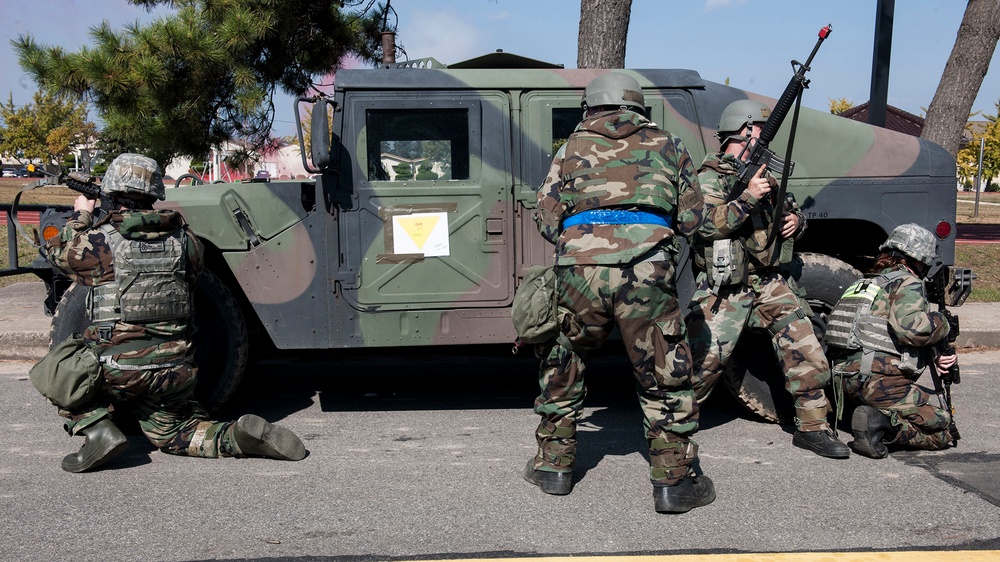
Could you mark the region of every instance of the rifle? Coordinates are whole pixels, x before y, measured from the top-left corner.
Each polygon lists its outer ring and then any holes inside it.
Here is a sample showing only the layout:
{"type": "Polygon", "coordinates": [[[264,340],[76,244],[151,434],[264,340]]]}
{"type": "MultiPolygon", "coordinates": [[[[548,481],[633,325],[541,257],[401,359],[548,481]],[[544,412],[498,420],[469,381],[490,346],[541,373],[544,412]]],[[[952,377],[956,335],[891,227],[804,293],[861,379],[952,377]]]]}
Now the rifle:
{"type": "MultiPolygon", "coordinates": [[[[832,24],[828,24],[819,31],[817,42],[804,64],[792,59],[791,63],[795,72],[764,124],[758,139],[750,148],[750,155],[744,162],[742,152],[738,159],[743,162],[737,175],[737,180],[729,194],[727,201],[733,201],[743,193],[761,165],[767,165],[774,170],[779,163],[785,173],[789,171],[791,150],[794,138],[794,132],[802,91],[809,86],[805,74],[811,69],[810,64],[822,43],[832,31],[832,24]],[[796,102],[796,114],[793,120],[792,132],[789,137],[788,151],[784,160],[778,158],[776,154],[768,148],[791,108],[793,102],[796,102]]],[[[784,201],[784,195],[780,194],[778,201],[784,201]]],[[[788,175],[783,173],[783,179],[788,175]]]]}
{"type": "MultiPolygon", "coordinates": [[[[775,171],[781,166],[781,181],[774,199],[775,203],[772,216],[771,227],[767,240],[760,252],[764,252],[774,244],[781,229],[780,219],[786,207],[787,178],[791,173],[793,164],[791,158],[803,90],[808,87],[809,82],[804,75],[811,69],[810,65],[819,48],[832,31],[832,23],[819,30],[817,42],[804,64],[792,59],[794,74],[764,124],[758,138],[751,145],[748,132],[748,142],[736,160],[742,162],[736,180],[727,198],[727,202],[735,200],[746,190],[750,181],[763,164],[775,171]],[[794,101],[795,106],[785,159],[779,158],[769,147],[792,106],[794,101]],[[749,156],[746,160],[742,159],[749,147],[749,156]]],[[[771,266],[778,260],[779,252],[773,252],[771,266]]]]}
{"type": "Polygon", "coordinates": [[[94,216],[95,221],[100,219],[105,213],[109,213],[114,209],[116,204],[112,201],[111,196],[102,190],[98,177],[82,172],[76,172],[55,174],[29,163],[28,170],[34,172],[39,172],[45,175],[43,179],[26,186],[25,190],[46,185],[63,185],[82,194],[88,199],[101,202],[99,207],[95,209],[94,216]]]}
{"type": "MultiPolygon", "coordinates": [[[[938,261],[930,270],[925,280],[929,302],[938,304],[938,309],[944,316],[949,325],[948,336],[935,344],[935,357],[957,354],[954,344],[960,333],[959,318],[946,309],[949,302],[954,305],[962,303],[971,291],[973,275],[971,271],[944,267],[938,261]]],[[[930,361],[930,368],[936,394],[942,403],[942,407],[947,409],[951,415],[951,422],[948,429],[956,443],[961,437],[954,418],[955,412],[951,395],[951,385],[961,383],[960,370],[958,362],[951,366],[946,373],[939,372],[934,361],[930,361]]]]}

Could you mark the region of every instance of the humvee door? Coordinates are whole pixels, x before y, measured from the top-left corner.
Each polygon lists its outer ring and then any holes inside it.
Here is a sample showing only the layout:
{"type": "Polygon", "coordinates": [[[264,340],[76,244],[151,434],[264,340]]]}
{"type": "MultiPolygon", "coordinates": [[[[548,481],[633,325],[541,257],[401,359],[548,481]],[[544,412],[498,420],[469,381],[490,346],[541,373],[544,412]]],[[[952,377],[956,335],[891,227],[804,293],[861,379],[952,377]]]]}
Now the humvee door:
{"type": "Polygon", "coordinates": [[[512,299],[511,196],[511,151],[508,96],[500,92],[465,92],[408,92],[405,98],[401,94],[357,93],[347,97],[342,135],[354,166],[352,188],[355,207],[340,214],[342,269],[351,273],[344,282],[345,297],[356,308],[400,309],[504,306],[512,299]]]}

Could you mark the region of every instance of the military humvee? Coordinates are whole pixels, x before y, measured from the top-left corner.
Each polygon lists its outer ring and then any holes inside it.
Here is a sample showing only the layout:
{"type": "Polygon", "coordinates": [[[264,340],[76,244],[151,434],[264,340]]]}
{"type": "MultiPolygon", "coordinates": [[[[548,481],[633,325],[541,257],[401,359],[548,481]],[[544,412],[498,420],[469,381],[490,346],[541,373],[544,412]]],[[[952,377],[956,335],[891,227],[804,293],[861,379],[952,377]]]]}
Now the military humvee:
{"type": "MultiPolygon", "coordinates": [[[[254,337],[281,350],[509,343],[516,340],[509,313],[516,286],[530,266],[550,261],[553,248],[539,236],[532,218],[539,187],[555,151],[582,118],[580,102],[585,85],[604,70],[570,70],[503,52],[447,66],[428,59],[337,73],[335,92],[330,99],[296,101],[315,104],[307,169],[316,175],[307,180],[201,185],[168,189],[164,206],[179,210],[206,245],[207,272],[197,291],[198,356],[205,404],[214,408],[231,396],[247,365],[248,342],[254,337]],[[324,118],[332,111],[332,130],[324,118]]],[[[815,312],[814,327],[822,333],[827,313],[846,287],[867,267],[891,228],[906,222],[919,223],[938,235],[945,264],[954,264],[956,162],[934,143],[814,110],[801,109],[788,188],[810,220],[792,269],[815,312]]],[[[720,146],[714,135],[722,110],[732,101],[750,97],[773,105],[775,100],[706,80],[693,70],[628,70],[643,86],[649,118],[681,138],[696,163],[720,146]]],[[[727,374],[728,384],[745,405],[768,420],[786,420],[792,407],[766,335],[747,334],[727,374]]],[[[60,299],[52,327],[53,342],[83,326],[85,290],[74,286],[65,291],[49,276],[54,298],[60,299]]],[[[682,255],[678,281],[683,305],[694,291],[686,250],[682,255]]],[[[790,118],[770,146],[783,156],[790,118]]]]}

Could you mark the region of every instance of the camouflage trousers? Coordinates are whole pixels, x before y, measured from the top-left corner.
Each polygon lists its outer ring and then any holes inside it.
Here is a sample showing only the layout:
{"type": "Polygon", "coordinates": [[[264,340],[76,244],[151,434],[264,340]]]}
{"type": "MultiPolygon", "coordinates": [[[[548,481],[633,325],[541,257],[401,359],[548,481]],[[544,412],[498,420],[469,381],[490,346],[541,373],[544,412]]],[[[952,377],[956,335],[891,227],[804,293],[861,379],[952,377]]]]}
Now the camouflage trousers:
{"type": "Polygon", "coordinates": [[[538,450],[534,465],[537,470],[560,472],[572,470],[576,457],[576,428],[586,392],[584,354],[606,340],[615,326],[619,329],[636,381],[637,392],[644,417],[644,430],[649,449],[650,477],[654,483],[675,484],[686,476],[698,449],[690,437],[698,428],[698,412],[690,382],[691,360],[673,283],[673,265],[667,261],[648,261],[629,266],[581,266],[557,267],[560,331],[567,341],[537,346],[536,351],[542,359],[539,373],[541,391],[533,408],[542,417],[536,431],[538,450]]]}
{"type": "Polygon", "coordinates": [[[692,300],[686,320],[694,362],[693,385],[699,403],[709,395],[730,358],[743,331],[746,327],[767,330],[772,337],[773,351],[780,358],[785,375],[785,388],[794,398],[796,429],[806,432],[828,429],[827,415],[830,405],[823,389],[831,379],[829,364],[809,319],[811,312],[806,303],[798,296],[795,282],[776,271],[762,274],[751,274],[747,285],[722,287],[719,295],[711,294],[705,273],[698,275],[698,288],[692,300]]]}
{"type": "Polygon", "coordinates": [[[231,430],[232,422],[210,421],[206,412],[193,397],[197,379],[197,368],[190,362],[172,367],[154,369],[124,370],[104,365],[102,386],[97,398],[89,404],[74,410],[59,409],[59,415],[68,418],[64,428],[72,435],[109,416],[113,408],[112,402],[124,403],[138,421],[142,431],[149,441],[160,450],[172,454],[201,457],[236,456],[240,454],[231,430]]]}
{"type": "Polygon", "coordinates": [[[885,375],[874,372],[866,381],[857,375],[846,377],[844,383],[844,390],[857,402],[875,407],[888,416],[892,424],[898,431],[894,444],[920,449],[935,450],[947,448],[954,441],[948,429],[952,417],[947,410],[931,405],[931,395],[913,381],[903,375],[885,375]]]}

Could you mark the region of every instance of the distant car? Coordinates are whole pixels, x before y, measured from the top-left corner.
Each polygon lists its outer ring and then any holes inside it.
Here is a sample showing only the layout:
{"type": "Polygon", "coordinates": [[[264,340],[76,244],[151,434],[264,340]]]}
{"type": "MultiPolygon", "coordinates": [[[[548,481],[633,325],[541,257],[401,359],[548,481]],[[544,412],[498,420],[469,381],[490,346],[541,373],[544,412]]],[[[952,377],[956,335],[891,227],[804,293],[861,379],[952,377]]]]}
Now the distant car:
{"type": "Polygon", "coordinates": [[[10,169],[6,169],[2,171],[2,177],[12,177],[10,178],[18,177],[18,175],[14,170],[10,169]]]}
{"type": "Polygon", "coordinates": [[[268,170],[261,170],[256,173],[255,178],[260,179],[269,179],[271,176],[268,170]]]}

